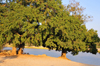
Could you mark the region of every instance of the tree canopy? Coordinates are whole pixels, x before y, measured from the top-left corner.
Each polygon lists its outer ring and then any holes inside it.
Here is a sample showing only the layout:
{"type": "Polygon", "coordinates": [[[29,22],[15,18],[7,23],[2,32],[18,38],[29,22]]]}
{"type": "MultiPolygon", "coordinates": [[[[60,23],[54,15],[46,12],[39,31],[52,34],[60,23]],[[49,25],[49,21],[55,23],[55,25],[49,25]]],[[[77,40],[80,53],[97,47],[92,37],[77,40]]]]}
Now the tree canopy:
{"type": "MultiPolygon", "coordinates": [[[[1,13],[0,14],[2,14],[1,18],[0,20],[1,20],[0,24],[1,24],[0,26],[2,27],[1,30],[1,36],[4,36],[1,38],[1,42],[4,44],[8,43],[12,43],[14,46],[15,47],[19,47],[21,45],[26,43],[35,45],[36,46],[41,46],[42,44],[41,29],[45,30],[45,28],[48,28],[44,25],[43,24],[44,22],[49,20],[51,17],[56,15],[57,13],[56,11],[60,9],[61,7],[58,6],[58,8],[55,8],[58,4],[59,6],[58,1],[51,1],[47,0],[49,1],[43,1],[40,5],[38,2],[40,1],[35,1],[30,3],[30,6],[27,5],[27,6],[24,5],[18,2],[18,3],[13,2],[7,3],[6,2],[6,7],[3,7],[7,10],[4,12],[4,11],[1,13]],[[42,26],[39,27],[39,26],[42,22],[42,26]],[[35,4],[35,5],[32,4],[36,3],[35,4]],[[54,5],[49,5],[52,4],[54,5]]],[[[3,10],[2,8],[1,10],[3,10]]]]}
{"type": "Polygon", "coordinates": [[[93,29],[87,30],[85,25],[84,22],[83,15],[80,14],[81,10],[80,8],[79,11],[77,11],[75,10],[79,8],[77,7],[71,7],[71,9],[68,7],[67,9],[62,5],[61,0],[23,0],[19,0],[15,1],[13,0],[13,2],[11,1],[4,6],[0,6],[0,46],[1,46],[7,43],[12,43],[14,47],[18,47],[20,52],[21,52],[22,48],[25,44],[37,46],[42,46],[47,47],[50,49],[55,49],[58,51],[62,51],[62,57],[66,57],[66,53],[70,51],[71,51],[73,55],[79,54],[77,53],[80,51],[86,52],[90,52],[94,54],[98,51],[97,50],[96,47],[95,42],[98,42],[99,40],[97,32],[94,30],[93,29]],[[72,15],[70,14],[72,11],[72,15]],[[75,8],[74,10],[72,9],[75,8]]]}

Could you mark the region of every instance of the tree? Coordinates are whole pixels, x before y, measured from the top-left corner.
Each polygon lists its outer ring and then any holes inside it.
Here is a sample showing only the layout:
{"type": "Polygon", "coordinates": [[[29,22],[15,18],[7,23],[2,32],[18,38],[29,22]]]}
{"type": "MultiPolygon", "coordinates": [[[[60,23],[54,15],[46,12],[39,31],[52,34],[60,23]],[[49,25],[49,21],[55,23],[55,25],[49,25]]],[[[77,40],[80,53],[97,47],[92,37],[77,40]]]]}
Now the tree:
{"type": "MultiPolygon", "coordinates": [[[[48,47],[50,49],[56,49],[57,51],[62,50],[62,54],[61,55],[62,57],[66,57],[66,53],[69,51],[71,51],[73,55],[79,54],[77,53],[80,51],[86,52],[90,52],[94,54],[98,51],[97,50],[96,47],[95,42],[98,42],[98,36],[96,32],[97,31],[95,31],[92,29],[88,31],[86,28],[86,26],[84,24],[85,21],[82,16],[84,15],[81,15],[81,11],[79,10],[80,11],[75,13],[75,15],[73,12],[73,15],[70,15],[70,11],[65,9],[64,7],[63,9],[59,10],[60,11],[59,13],[58,11],[56,16],[51,18],[50,20],[49,18],[49,22],[46,22],[47,27],[48,26],[46,30],[44,31],[42,36],[46,38],[45,39],[43,43],[43,46],[48,47]],[[88,36],[89,35],[91,36],[88,36]]],[[[72,12],[76,11],[77,10],[73,10],[72,12]]]]}
{"type": "Polygon", "coordinates": [[[56,15],[57,14],[57,10],[59,10],[59,8],[63,7],[61,6],[59,7],[58,5],[60,4],[60,0],[55,1],[55,0],[50,1],[50,0],[47,1],[43,0],[42,2],[42,0],[38,1],[29,1],[29,5],[31,6],[25,6],[28,5],[28,2],[22,4],[22,3],[18,1],[16,4],[15,1],[9,3],[5,3],[7,4],[6,7],[7,9],[6,12],[2,15],[6,17],[2,17],[0,25],[1,24],[5,25],[3,26],[4,27],[0,29],[4,29],[1,33],[1,35],[5,36],[0,39],[5,38],[4,42],[7,43],[12,43],[14,47],[13,46],[12,53],[12,54],[16,54],[16,47],[18,47],[19,48],[18,53],[19,54],[23,53],[20,51],[22,51],[22,47],[24,47],[25,43],[28,43],[29,45],[32,44],[36,46],[41,46],[43,43],[44,39],[41,38],[43,38],[41,34],[42,34],[41,29],[44,30],[46,30],[44,29],[48,27],[44,25],[43,24],[44,22],[49,20],[51,17],[56,15]],[[42,26],[39,27],[40,22],[41,24],[42,22],[42,26]],[[54,7],[58,6],[58,8],[56,8],[54,7]],[[53,5],[50,4],[55,4],[53,5]]]}
{"type": "Polygon", "coordinates": [[[10,5],[7,10],[7,11],[2,15],[6,17],[2,17],[0,24],[1,30],[1,37],[0,35],[1,39],[0,37],[2,44],[3,43],[13,43],[13,47],[14,45],[12,52],[14,54],[16,54],[16,47],[17,47],[19,48],[18,53],[19,54],[23,53],[22,52],[22,48],[24,47],[25,43],[30,43],[34,42],[31,40],[34,40],[34,34],[36,33],[37,29],[34,28],[38,26],[38,25],[36,20],[33,19],[36,19],[36,16],[34,16],[38,13],[36,13],[36,9],[32,9],[29,7],[25,7],[22,5],[15,3],[10,3],[10,5]],[[32,21],[34,20],[34,24],[32,21]],[[3,40],[4,38],[4,41],[2,41],[3,40]]]}
{"type": "MultiPolygon", "coordinates": [[[[26,1],[28,0],[22,1],[22,0],[15,2],[15,1],[8,3],[7,4],[5,8],[6,8],[6,11],[0,14],[2,14],[2,18],[0,23],[0,27],[2,27],[0,32],[1,36],[0,41],[3,43],[1,44],[9,43],[13,43],[13,47],[14,45],[12,52],[14,54],[16,54],[16,47],[19,47],[18,54],[21,54],[22,53],[22,49],[27,42],[30,46],[32,44],[35,46],[42,46],[47,47],[50,49],[55,49],[58,51],[62,51],[61,57],[66,57],[66,53],[69,51],[71,51],[73,55],[79,54],[78,53],[79,51],[88,52],[94,53],[94,55],[97,51],[95,44],[98,40],[98,36],[96,32],[92,29],[91,30],[87,30],[84,24],[84,19],[83,19],[81,14],[79,13],[78,12],[72,15],[70,15],[70,11],[65,9],[64,7],[61,3],[61,0],[32,0],[26,1]],[[41,26],[40,24],[41,22],[41,26]]],[[[74,12],[75,10],[71,11],[74,12]]]]}
{"type": "Polygon", "coordinates": [[[74,16],[70,16],[68,12],[64,11],[63,11],[59,13],[59,15],[53,18],[52,17],[51,23],[49,23],[51,31],[49,32],[51,32],[51,36],[46,39],[46,43],[44,45],[50,49],[51,49],[55,48],[57,51],[62,50],[62,54],[61,55],[62,57],[66,57],[66,53],[69,51],[71,51],[73,55],[79,54],[77,53],[80,51],[86,52],[90,52],[94,54],[98,51],[97,50],[96,47],[95,42],[98,42],[98,36],[96,32],[92,29],[88,31],[87,30],[85,26],[78,17],[74,16]]]}

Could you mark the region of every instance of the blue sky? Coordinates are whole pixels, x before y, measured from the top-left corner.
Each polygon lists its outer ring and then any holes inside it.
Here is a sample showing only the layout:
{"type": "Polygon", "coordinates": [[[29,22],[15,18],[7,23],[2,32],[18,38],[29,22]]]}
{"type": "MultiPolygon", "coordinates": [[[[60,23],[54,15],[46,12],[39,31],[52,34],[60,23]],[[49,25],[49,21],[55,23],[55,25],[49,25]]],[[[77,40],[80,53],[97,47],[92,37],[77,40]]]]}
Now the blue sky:
{"type": "MultiPolygon", "coordinates": [[[[87,15],[86,14],[89,16],[93,16],[92,21],[88,21],[86,24],[87,29],[89,29],[94,28],[92,29],[97,30],[98,35],[100,38],[100,0],[74,0],[81,3],[80,4],[80,5],[85,8],[86,8],[83,12],[83,14],[87,15]]],[[[62,0],[62,2],[65,6],[66,5],[69,3],[69,0],[62,0]]]]}

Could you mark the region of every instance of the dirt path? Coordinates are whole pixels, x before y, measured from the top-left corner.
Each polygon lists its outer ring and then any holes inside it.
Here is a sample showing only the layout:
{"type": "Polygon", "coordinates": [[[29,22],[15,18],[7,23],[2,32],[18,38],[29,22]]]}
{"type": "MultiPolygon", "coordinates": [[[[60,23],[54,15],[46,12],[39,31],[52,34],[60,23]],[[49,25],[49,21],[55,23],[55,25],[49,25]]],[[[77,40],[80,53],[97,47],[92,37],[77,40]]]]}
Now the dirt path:
{"type": "Polygon", "coordinates": [[[43,55],[38,56],[32,55],[21,55],[17,56],[0,56],[0,66],[93,66],[91,65],[84,64],[76,62],[75,62],[68,60],[60,58],[56,58],[43,55]]]}

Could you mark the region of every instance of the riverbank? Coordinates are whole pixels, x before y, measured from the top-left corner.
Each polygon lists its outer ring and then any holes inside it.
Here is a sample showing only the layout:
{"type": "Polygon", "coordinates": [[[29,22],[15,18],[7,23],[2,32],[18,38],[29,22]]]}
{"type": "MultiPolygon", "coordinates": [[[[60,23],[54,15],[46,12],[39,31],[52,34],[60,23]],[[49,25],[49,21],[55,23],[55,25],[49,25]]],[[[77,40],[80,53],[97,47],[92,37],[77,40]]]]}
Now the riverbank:
{"type": "Polygon", "coordinates": [[[48,49],[48,48],[40,46],[38,47],[34,46],[30,46],[30,47],[29,46],[25,46],[25,48],[31,48],[32,50],[32,48],[35,49],[48,49]]]}
{"type": "MultiPolygon", "coordinates": [[[[34,46],[25,46],[25,48],[29,48],[33,49],[31,48],[36,49],[48,49],[48,48],[41,46],[38,47],[34,46]]],[[[5,47],[12,47],[12,45],[6,44],[5,47]]],[[[100,48],[96,48],[98,49],[98,53],[100,53],[100,48]]]]}
{"type": "MultiPolygon", "coordinates": [[[[25,46],[25,48],[29,48],[33,49],[31,48],[36,49],[48,49],[48,48],[41,46],[35,47],[37,46],[25,46]]],[[[12,47],[12,43],[11,45],[7,44],[3,47],[12,47]]]]}
{"type": "Polygon", "coordinates": [[[99,53],[100,53],[100,48],[97,48],[99,53]]]}
{"type": "Polygon", "coordinates": [[[22,55],[8,56],[0,56],[0,66],[94,66],[92,65],[84,64],[72,61],[66,59],[58,58],[47,56],[45,54],[43,55],[22,55]]]}

